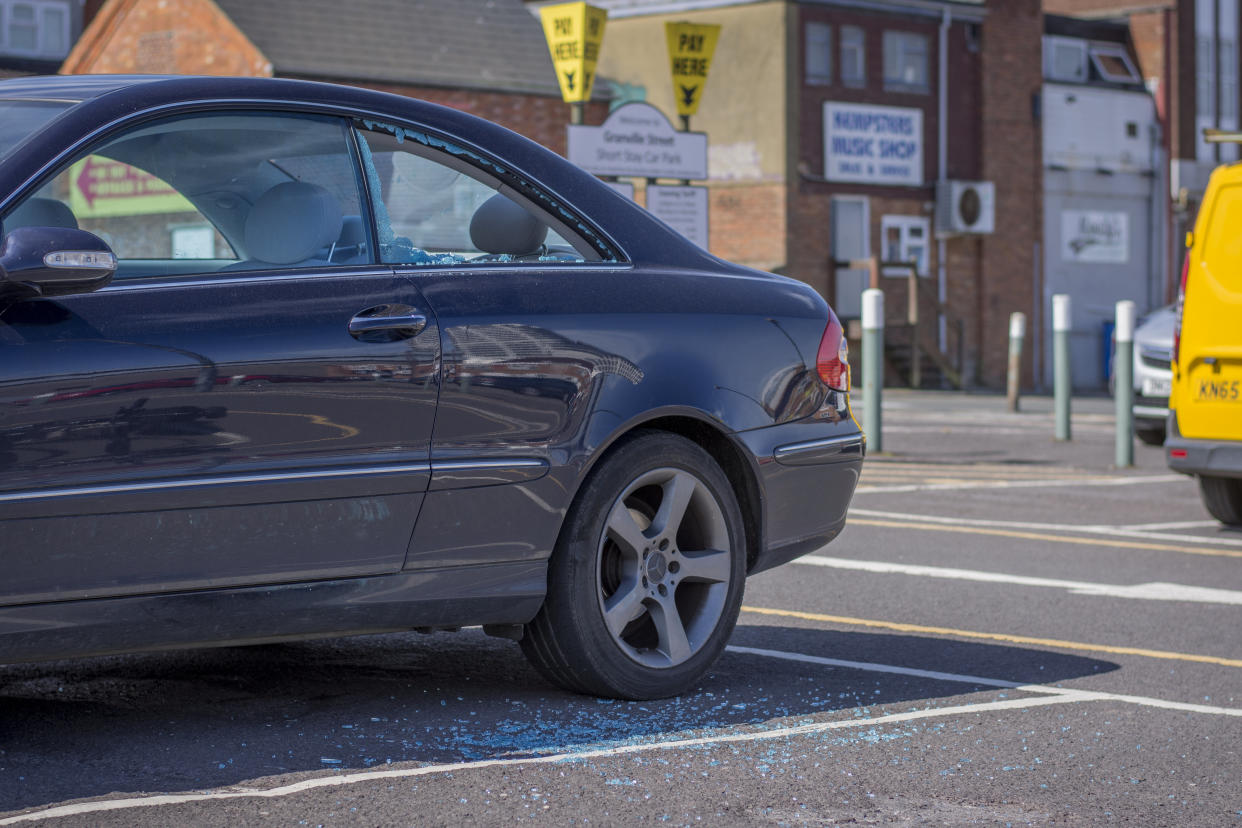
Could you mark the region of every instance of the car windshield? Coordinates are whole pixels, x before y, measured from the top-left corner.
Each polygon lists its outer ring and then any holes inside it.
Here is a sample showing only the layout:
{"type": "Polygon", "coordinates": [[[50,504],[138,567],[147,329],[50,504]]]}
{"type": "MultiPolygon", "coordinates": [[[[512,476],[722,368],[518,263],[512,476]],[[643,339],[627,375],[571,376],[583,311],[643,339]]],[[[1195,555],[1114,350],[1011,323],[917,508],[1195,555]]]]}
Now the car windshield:
{"type": "Polygon", "coordinates": [[[66,102],[15,100],[0,100],[0,158],[6,157],[26,139],[73,104],[66,102]]]}

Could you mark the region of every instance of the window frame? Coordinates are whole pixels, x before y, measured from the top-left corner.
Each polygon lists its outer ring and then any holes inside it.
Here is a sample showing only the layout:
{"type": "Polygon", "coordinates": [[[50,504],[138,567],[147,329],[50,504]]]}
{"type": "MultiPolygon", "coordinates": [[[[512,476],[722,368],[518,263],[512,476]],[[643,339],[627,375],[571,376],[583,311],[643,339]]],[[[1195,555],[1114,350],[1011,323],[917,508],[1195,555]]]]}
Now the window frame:
{"type": "MultiPolygon", "coordinates": [[[[338,120],[348,139],[351,167],[358,181],[359,206],[368,243],[374,252],[375,264],[332,264],[333,273],[339,268],[393,267],[380,262],[370,188],[357,144],[357,131],[377,127],[382,130],[401,129],[427,136],[434,141],[455,145],[477,161],[458,160],[479,176],[485,164],[504,171],[495,178],[502,183],[499,191],[543,219],[579,252],[592,251],[583,261],[556,263],[556,268],[632,268],[633,262],[625,247],[570,200],[515,171],[512,163],[434,126],[362,107],[290,101],[212,98],[155,106],[98,123],[83,135],[64,144],[24,185],[12,193],[4,211],[6,215],[75,163],[125,135],[172,118],[217,115],[304,116],[338,120]],[[564,220],[552,213],[552,208],[565,215],[564,220]],[[581,227],[582,232],[573,228],[569,221],[581,227]]],[[[116,281],[105,290],[127,290],[156,279],[237,280],[287,278],[290,268],[226,271],[215,270],[138,273],[116,281]]],[[[549,263],[508,262],[499,267],[541,267],[549,263]]],[[[189,262],[205,260],[130,259],[135,262],[189,262]]],[[[213,221],[206,219],[232,247],[234,241],[213,221]]],[[[477,268],[498,267],[496,262],[471,264],[477,268]]],[[[448,152],[443,157],[458,158],[448,152]]],[[[423,264],[422,270],[435,269],[423,264]]]]}
{"type": "Polygon", "coordinates": [[[866,31],[863,27],[854,25],[839,26],[838,39],[839,62],[841,83],[845,86],[851,88],[865,88],[867,83],[866,58],[866,31]],[[858,71],[857,77],[847,73],[846,67],[855,63],[858,71]],[[856,58],[847,62],[846,56],[847,47],[856,51],[856,58]],[[852,42],[855,34],[857,35],[857,42],[852,42]]]}
{"type": "MultiPolygon", "coordinates": [[[[114,120],[94,130],[68,146],[41,169],[39,173],[4,209],[5,218],[55,180],[88,157],[97,156],[120,163],[157,178],[183,197],[194,208],[195,218],[189,215],[168,225],[170,249],[168,257],[118,257],[119,265],[132,263],[134,272],[123,273],[120,266],[112,284],[119,286],[143,280],[185,279],[212,280],[254,276],[258,278],[290,271],[346,270],[381,266],[374,245],[374,221],[370,215],[362,165],[353,137],[352,123],[357,113],[309,107],[256,105],[249,101],[229,100],[191,103],[173,108],[161,107],[114,120]],[[239,255],[238,230],[224,227],[177,187],[150,170],[103,154],[109,147],[137,136],[143,131],[186,120],[235,117],[312,119],[340,132],[340,151],[353,179],[361,220],[366,231],[369,263],[330,262],[312,266],[274,263],[267,267],[228,270],[231,266],[250,261],[249,254],[239,255]],[[209,225],[227,245],[235,257],[208,259],[178,259],[171,255],[171,227],[196,223],[209,225]],[[190,262],[212,263],[217,266],[207,269],[191,269],[190,262]],[[152,272],[158,264],[170,265],[166,272],[152,272]]],[[[301,180],[275,163],[273,168],[293,181],[301,180]]]]}
{"type": "Polygon", "coordinates": [[[885,29],[883,40],[884,69],[883,74],[883,84],[886,91],[920,94],[929,94],[931,86],[931,55],[930,38],[925,34],[907,30],[885,29]],[[922,68],[922,82],[908,82],[900,78],[890,77],[890,53],[897,58],[903,70],[906,65],[905,57],[915,53],[906,48],[916,41],[921,42],[922,68]]]}
{"type": "Polygon", "coordinates": [[[72,49],[72,12],[69,1],[63,0],[0,0],[0,52],[7,56],[51,60],[63,60],[72,49]],[[20,49],[13,46],[10,36],[10,29],[13,24],[12,11],[14,6],[26,6],[31,8],[34,13],[33,27],[36,46],[32,49],[20,49]],[[45,36],[44,11],[51,9],[57,10],[63,15],[59,33],[64,44],[64,50],[52,52],[44,48],[45,36]]]}
{"type": "Polygon", "coordinates": [[[1126,49],[1118,43],[1093,43],[1088,44],[1087,50],[1090,61],[1101,78],[1107,82],[1137,84],[1143,82],[1126,49]],[[1119,75],[1106,68],[1103,58],[1119,59],[1128,73],[1125,75],[1119,75]]]}
{"type": "MultiPolygon", "coordinates": [[[[922,278],[930,277],[931,269],[931,222],[930,217],[900,214],[886,214],[881,217],[881,253],[883,254],[890,228],[897,229],[898,234],[899,261],[909,261],[912,257],[908,255],[908,248],[914,244],[921,245],[924,253],[917,269],[918,276],[922,278]],[[909,231],[915,228],[922,229],[922,238],[913,240],[909,231]]],[[[904,277],[909,274],[905,268],[883,268],[883,275],[887,277],[904,277]]],[[[882,254],[881,261],[887,258],[882,254]]]]}
{"type": "Polygon", "coordinates": [[[507,163],[483,158],[477,149],[465,147],[454,137],[440,134],[426,128],[354,117],[349,120],[370,223],[369,228],[379,262],[394,267],[408,267],[420,271],[441,268],[550,267],[555,268],[629,264],[618,245],[574,209],[572,217],[597,237],[599,243],[594,243],[539,203],[539,196],[564,209],[571,209],[542,187],[513,172],[507,163]],[[467,261],[450,264],[399,262],[384,262],[379,243],[379,228],[375,216],[375,195],[362,159],[361,143],[366,132],[395,136],[394,130],[401,130],[405,136],[401,142],[403,150],[461,173],[505,196],[542,221],[568,243],[582,259],[578,261],[467,261]],[[415,133],[442,145],[451,144],[502,171],[493,172],[444,148],[430,145],[408,134],[415,133]],[[606,258],[600,247],[607,247],[613,258],[606,258]],[[529,195],[521,190],[530,190],[538,195],[529,195]]]}
{"type": "Polygon", "coordinates": [[[1046,34],[1043,38],[1043,77],[1049,80],[1061,82],[1081,83],[1087,81],[1089,61],[1087,42],[1080,39],[1046,34]],[[1078,60],[1078,70],[1072,78],[1056,71],[1055,57],[1057,49],[1070,48],[1076,53],[1078,60]]]}
{"type": "Polygon", "coordinates": [[[831,85],[833,81],[833,58],[832,39],[833,29],[831,24],[818,21],[808,21],[804,27],[804,83],[817,86],[824,85],[831,85]],[[812,73],[812,60],[813,54],[818,55],[824,63],[824,71],[812,73]],[[814,32],[822,35],[822,43],[812,36],[814,32]],[[816,48],[812,50],[812,43],[813,39],[817,41],[816,48]]]}

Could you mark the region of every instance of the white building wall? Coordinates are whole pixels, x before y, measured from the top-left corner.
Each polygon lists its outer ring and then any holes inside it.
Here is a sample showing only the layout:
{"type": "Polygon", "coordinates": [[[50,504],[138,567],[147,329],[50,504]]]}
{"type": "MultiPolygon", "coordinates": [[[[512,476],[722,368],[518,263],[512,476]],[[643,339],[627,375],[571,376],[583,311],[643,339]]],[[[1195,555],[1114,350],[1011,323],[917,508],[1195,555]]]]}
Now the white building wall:
{"type": "MultiPolygon", "coordinates": [[[[1111,321],[1117,300],[1133,299],[1141,312],[1152,309],[1155,283],[1161,278],[1162,246],[1152,241],[1165,233],[1155,199],[1161,198],[1159,141],[1154,103],[1149,94],[1099,87],[1047,83],[1043,90],[1044,214],[1044,320],[1051,320],[1051,295],[1064,292],[1072,298],[1071,361],[1075,388],[1105,388],[1104,355],[1108,346],[1105,323],[1111,321]]],[[[1051,384],[1051,330],[1045,330],[1044,383],[1051,384]]]]}

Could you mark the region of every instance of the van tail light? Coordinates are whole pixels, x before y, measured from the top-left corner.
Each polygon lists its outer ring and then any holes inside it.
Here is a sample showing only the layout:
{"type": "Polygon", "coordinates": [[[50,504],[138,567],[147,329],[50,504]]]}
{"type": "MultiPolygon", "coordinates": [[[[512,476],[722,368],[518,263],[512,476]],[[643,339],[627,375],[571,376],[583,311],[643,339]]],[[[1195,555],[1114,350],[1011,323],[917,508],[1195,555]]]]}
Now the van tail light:
{"type": "Polygon", "coordinates": [[[1188,278],[1190,252],[1188,251],[1184,260],[1180,283],[1176,302],[1175,321],[1174,327],[1171,360],[1175,366],[1178,361],[1186,290],[1188,278]]]}
{"type": "Polygon", "coordinates": [[[822,381],[830,388],[837,391],[848,392],[850,388],[850,372],[848,360],[848,343],[842,326],[835,314],[830,310],[829,322],[822,336],[817,355],[817,372],[822,381]]]}

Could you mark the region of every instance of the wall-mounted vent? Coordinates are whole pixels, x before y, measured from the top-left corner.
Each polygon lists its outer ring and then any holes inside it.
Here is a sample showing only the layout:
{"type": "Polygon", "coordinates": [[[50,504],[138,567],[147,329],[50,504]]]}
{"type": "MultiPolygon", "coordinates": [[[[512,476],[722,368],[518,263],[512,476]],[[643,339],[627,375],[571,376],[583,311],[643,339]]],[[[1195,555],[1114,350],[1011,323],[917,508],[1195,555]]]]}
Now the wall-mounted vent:
{"type": "Polygon", "coordinates": [[[951,180],[937,183],[935,221],[937,234],[989,234],[994,232],[995,218],[995,191],[993,182],[963,181],[951,180]]]}

